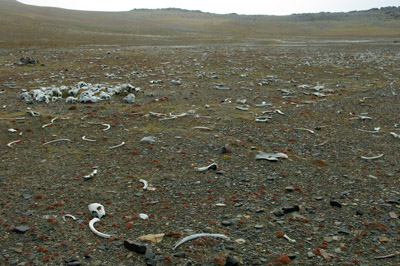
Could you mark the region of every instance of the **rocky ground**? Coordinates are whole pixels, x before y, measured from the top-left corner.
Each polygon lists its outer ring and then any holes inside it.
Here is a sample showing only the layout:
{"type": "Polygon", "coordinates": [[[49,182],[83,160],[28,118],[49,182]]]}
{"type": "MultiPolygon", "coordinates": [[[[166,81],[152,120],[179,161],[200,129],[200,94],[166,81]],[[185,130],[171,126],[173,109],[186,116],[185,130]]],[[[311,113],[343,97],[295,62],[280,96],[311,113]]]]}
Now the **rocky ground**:
{"type": "Polygon", "coordinates": [[[0,154],[1,215],[0,220],[0,265],[336,265],[400,265],[400,233],[400,168],[399,164],[400,56],[398,44],[376,45],[359,43],[346,45],[282,46],[249,47],[243,46],[177,47],[127,47],[6,49],[0,50],[0,154]],[[67,93],[80,82],[110,87],[130,83],[135,89],[136,103],[127,103],[122,100],[129,92],[123,90],[109,99],[91,103],[65,103],[67,93]],[[18,97],[23,91],[53,86],[67,86],[60,100],[28,103],[18,97]],[[92,203],[103,204],[106,214],[95,225],[96,230],[112,236],[108,239],[97,236],[89,228],[89,221],[93,218],[87,207],[92,203]],[[182,238],[199,233],[219,234],[219,237],[196,238],[173,248],[182,238]],[[271,153],[269,160],[259,158],[260,152],[271,153]],[[149,186],[145,190],[140,179],[147,181],[149,186]]]}

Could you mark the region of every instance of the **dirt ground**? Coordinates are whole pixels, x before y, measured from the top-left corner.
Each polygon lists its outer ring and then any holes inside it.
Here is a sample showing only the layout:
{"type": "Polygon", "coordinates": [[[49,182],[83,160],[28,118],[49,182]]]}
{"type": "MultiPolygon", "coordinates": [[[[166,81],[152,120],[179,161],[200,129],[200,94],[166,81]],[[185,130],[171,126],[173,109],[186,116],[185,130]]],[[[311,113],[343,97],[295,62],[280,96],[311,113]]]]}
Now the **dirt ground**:
{"type": "Polygon", "coordinates": [[[400,259],[400,168],[399,164],[400,130],[400,52],[398,44],[320,44],[293,46],[233,46],[147,47],[89,47],[0,49],[0,190],[0,265],[325,265],[400,265],[400,259]],[[123,90],[109,99],[91,103],[66,103],[67,92],[81,81],[107,88],[129,83],[136,89],[136,103],[127,103],[122,100],[129,92],[123,90]],[[49,87],[59,88],[63,85],[69,87],[57,101],[28,103],[19,98],[20,92],[49,87]],[[92,203],[104,204],[106,214],[94,227],[99,231],[112,236],[108,239],[97,236],[89,228],[89,221],[93,218],[87,207],[92,203]],[[188,241],[173,250],[174,245],[184,237],[199,233],[222,234],[230,239],[206,237],[188,241]],[[256,158],[261,152],[287,155],[274,161],[256,158]],[[127,249],[123,243],[127,240],[136,241],[144,254],[127,249]],[[158,243],[137,239],[141,236],[159,234],[158,243]],[[37,59],[38,64],[18,64],[21,58],[37,59]],[[213,163],[218,166],[204,171],[198,171],[213,163]],[[147,180],[149,187],[145,190],[140,179],[147,180]],[[149,219],[142,219],[139,214],[146,214],[149,219]],[[153,136],[151,143],[142,140],[153,136]],[[98,173],[86,179],[95,169],[98,173]],[[77,220],[72,219],[65,214],[72,214],[77,220]]]}

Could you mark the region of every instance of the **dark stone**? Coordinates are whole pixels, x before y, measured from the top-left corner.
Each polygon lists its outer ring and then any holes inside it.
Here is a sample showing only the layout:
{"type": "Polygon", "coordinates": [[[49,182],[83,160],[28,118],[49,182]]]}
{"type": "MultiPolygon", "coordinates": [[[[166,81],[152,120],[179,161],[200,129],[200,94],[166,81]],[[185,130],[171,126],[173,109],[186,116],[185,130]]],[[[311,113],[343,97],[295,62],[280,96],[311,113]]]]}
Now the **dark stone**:
{"type": "Polygon", "coordinates": [[[20,213],[24,216],[29,216],[33,215],[33,212],[31,211],[27,211],[22,213],[20,213]]]}
{"type": "Polygon", "coordinates": [[[186,256],[186,253],[185,252],[181,252],[179,253],[173,254],[174,257],[183,258],[187,257],[186,256]]]}
{"type": "Polygon", "coordinates": [[[222,154],[225,154],[229,152],[227,148],[226,147],[222,147],[220,150],[221,155],[222,154]]]}
{"type": "Polygon", "coordinates": [[[298,211],[300,210],[298,205],[293,205],[295,206],[286,206],[282,208],[284,214],[287,214],[293,212],[298,211]]]}
{"type": "Polygon", "coordinates": [[[156,266],[157,265],[157,261],[153,259],[150,259],[146,260],[146,265],[149,266],[156,266]]]}
{"type": "Polygon", "coordinates": [[[18,226],[16,227],[15,227],[11,230],[13,231],[20,234],[23,234],[30,229],[29,228],[28,226],[18,226]]]}
{"type": "Polygon", "coordinates": [[[266,211],[263,209],[258,209],[254,212],[257,213],[263,213],[266,211]]]}
{"type": "Polygon", "coordinates": [[[315,129],[316,130],[320,130],[323,129],[319,126],[316,126],[315,129]]]}
{"type": "Polygon", "coordinates": [[[342,228],[337,232],[339,233],[349,235],[350,233],[346,228],[342,228]]]}
{"type": "Polygon", "coordinates": [[[284,213],[282,211],[278,210],[278,211],[273,212],[274,215],[278,217],[280,217],[284,216],[284,213]]]}
{"type": "Polygon", "coordinates": [[[72,257],[68,258],[66,258],[65,257],[64,262],[67,263],[78,261],[78,258],[76,257],[72,257]]]}
{"type": "Polygon", "coordinates": [[[363,211],[359,210],[356,210],[356,215],[362,216],[363,215],[363,211]]]}
{"type": "Polygon", "coordinates": [[[291,254],[286,255],[292,260],[294,260],[296,258],[296,254],[291,253],[291,254]]]}
{"type": "Polygon", "coordinates": [[[67,266],[79,266],[82,264],[78,261],[73,261],[75,262],[71,262],[67,263],[67,266]]]}
{"type": "Polygon", "coordinates": [[[396,200],[397,199],[389,199],[387,202],[387,203],[392,204],[400,205],[400,199],[396,200]]]}
{"type": "Polygon", "coordinates": [[[342,206],[342,204],[337,201],[333,200],[330,200],[330,204],[332,207],[336,207],[341,208],[342,206]]]}
{"type": "Polygon", "coordinates": [[[237,266],[239,265],[239,261],[234,258],[230,256],[229,255],[226,261],[225,266],[237,266]]]}
{"type": "Polygon", "coordinates": [[[194,264],[190,261],[188,261],[186,262],[181,266],[193,266],[194,264]]]}
{"type": "Polygon", "coordinates": [[[153,259],[155,258],[155,254],[153,253],[148,249],[146,249],[145,254],[145,258],[146,260],[153,259]]]}
{"type": "Polygon", "coordinates": [[[129,250],[132,251],[133,251],[139,254],[145,254],[147,249],[147,247],[136,242],[129,240],[125,240],[124,243],[124,247],[129,250]]]}
{"type": "Polygon", "coordinates": [[[230,221],[222,221],[221,224],[225,226],[231,226],[232,224],[232,222],[230,221]]]}

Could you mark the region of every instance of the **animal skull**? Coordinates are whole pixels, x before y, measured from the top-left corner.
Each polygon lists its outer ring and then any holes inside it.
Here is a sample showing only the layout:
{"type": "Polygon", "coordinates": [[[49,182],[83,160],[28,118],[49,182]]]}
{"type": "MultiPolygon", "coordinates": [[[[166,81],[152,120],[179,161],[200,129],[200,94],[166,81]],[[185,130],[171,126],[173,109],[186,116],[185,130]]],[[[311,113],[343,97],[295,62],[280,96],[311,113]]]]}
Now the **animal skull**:
{"type": "Polygon", "coordinates": [[[104,206],[98,203],[93,203],[88,205],[88,208],[91,213],[93,217],[98,217],[99,219],[105,216],[105,211],[104,206]]]}

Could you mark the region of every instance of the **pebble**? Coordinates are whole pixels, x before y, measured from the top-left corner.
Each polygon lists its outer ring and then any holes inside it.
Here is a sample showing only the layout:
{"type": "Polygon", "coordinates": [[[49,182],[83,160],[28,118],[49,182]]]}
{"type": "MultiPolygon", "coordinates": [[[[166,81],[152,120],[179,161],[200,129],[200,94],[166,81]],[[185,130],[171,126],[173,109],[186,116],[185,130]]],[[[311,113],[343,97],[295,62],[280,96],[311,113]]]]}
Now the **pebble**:
{"type": "Polygon", "coordinates": [[[307,252],[308,259],[309,258],[311,258],[317,256],[311,251],[307,252]]]}
{"type": "Polygon", "coordinates": [[[226,261],[225,266],[237,266],[239,265],[239,261],[234,258],[235,257],[229,256],[228,257],[226,261]]]}
{"type": "Polygon", "coordinates": [[[224,226],[231,226],[232,224],[232,222],[230,221],[223,221],[220,223],[224,226]]]}
{"type": "Polygon", "coordinates": [[[300,210],[298,205],[293,205],[295,206],[288,206],[282,207],[283,213],[286,214],[293,212],[298,211],[300,210]]]}
{"type": "Polygon", "coordinates": [[[293,192],[294,191],[294,187],[292,186],[287,186],[286,188],[285,186],[285,191],[288,192],[293,192]]]}
{"type": "Polygon", "coordinates": [[[236,239],[235,242],[241,245],[246,243],[246,241],[244,239],[240,238],[238,239],[236,239]]]}
{"type": "Polygon", "coordinates": [[[332,207],[336,207],[341,208],[342,206],[342,204],[337,201],[333,200],[330,200],[330,204],[332,207]]]}
{"type": "Polygon", "coordinates": [[[15,227],[11,230],[13,231],[20,234],[23,234],[29,230],[29,227],[27,226],[18,226],[16,227],[15,227]]]}
{"type": "Polygon", "coordinates": [[[274,211],[273,214],[278,217],[280,217],[284,216],[284,213],[282,211],[278,210],[279,211],[274,211]]]}
{"type": "Polygon", "coordinates": [[[181,252],[179,253],[173,254],[174,257],[183,258],[187,257],[186,256],[186,253],[185,252],[181,252]]]}

